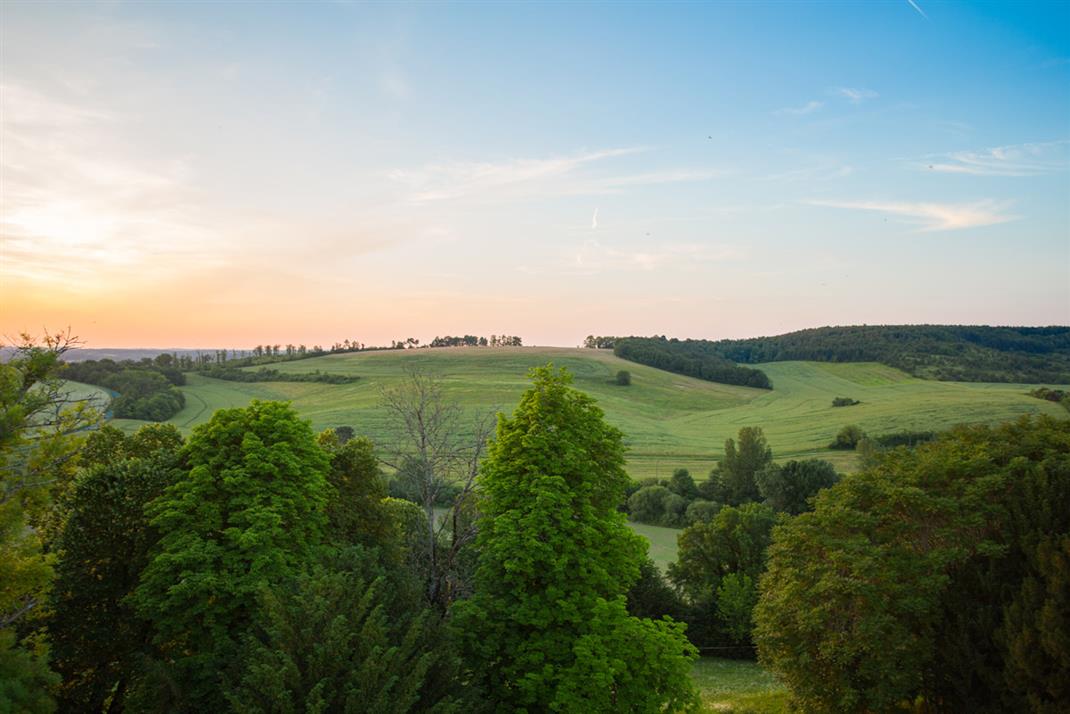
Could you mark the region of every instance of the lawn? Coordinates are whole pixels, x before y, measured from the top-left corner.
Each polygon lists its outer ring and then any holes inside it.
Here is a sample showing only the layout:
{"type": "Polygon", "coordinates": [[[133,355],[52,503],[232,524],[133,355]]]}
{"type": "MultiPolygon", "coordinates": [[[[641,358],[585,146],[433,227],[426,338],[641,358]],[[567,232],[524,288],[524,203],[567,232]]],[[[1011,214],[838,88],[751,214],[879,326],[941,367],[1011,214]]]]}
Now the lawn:
{"type": "Polygon", "coordinates": [[[753,661],[702,657],[694,663],[691,675],[700,692],[705,711],[738,714],[779,714],[787,712],[788,690],[775,679],[773,675],[753,661]]]}
{"type": "Polygon", "coordinates": [[[677,537],[682,531],[681,529],[667,528],[629,521],[628,525],[633,531],[646,538],[650,545],[648,553],[651,558],[663,573],[667,572],[668,565],[676,560],[677,554],[677,537]]]}
{"type": "MultiPolygon", "coordinates": [[[[808,362],[784,362],[761,365],[773,382],[774,390],[761,390],[707,382],[620,360],[604,349],[532,348],[452,348],[334,355],[274,365],[279,371],[299,373],[319,371],[360,376],[359,382],[346,385],[310,383],[234,383],[190,375],[186,388],[187,407],[170,421],[184,430],[204,421],[218,408],[244,405],[253,399],[287,399],[318,429],[348,424],[382,444],[388,441],[386,413],[379,403],[379,389],[396,384],[408,367],[434,371],[444,379],[446,394],[468,411],[511,410],[527,385],[527,370],[551,361],[572,371],[576,387],[592,395],[606,412],[607,419],[623,431],[630,450],[628,468],[633,477],[667,477],[675,467],[687,467],[701,480],[721,455],[724,441],[742,426],[762,426],[778,459],[818,456],[834,460],[841,469],[852,468],[854,455],[825,449],[841,426],[854,422],[873,435],[906,429],[937,430],[962,422],[999,422],[1032,412],[1067,416],[1059,405],[1026,396],[1026,385],[936,382],[916,379],[898,370],[874,363],[831,364],[808,362]],[[632,386],[615,386],[613,376],[622,368],[632,373],[632,386]],[[830,403],[838,395],[862,401],[857,406],[834,408],[830,403]]],[[[140,422],[117,420],[125,428],[136,428],[140,422]]]]}

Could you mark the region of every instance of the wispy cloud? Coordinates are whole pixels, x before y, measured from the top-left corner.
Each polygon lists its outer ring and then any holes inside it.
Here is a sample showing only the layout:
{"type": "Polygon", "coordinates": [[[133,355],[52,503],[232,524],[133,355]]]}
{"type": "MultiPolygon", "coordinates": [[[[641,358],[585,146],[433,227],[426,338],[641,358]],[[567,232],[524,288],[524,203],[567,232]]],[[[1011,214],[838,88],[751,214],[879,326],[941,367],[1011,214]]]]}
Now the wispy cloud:
{"type": "Polygon", "coordinates": [[[975,151],[964,151],[938,155],[917,164],[918,169],[941,172],[982,176],[1031,176],[1067,170],[1070,166],[1070,141],[1062,140],[1053,142],[1027,143],[997,147],[975,151]]]}
{"type": "Polygon", "coordinates": [[[592,230],[597,229],[598,227],[598,210],[597,206],[594,210],[592,217],[591,226],[592,230]]]}
{"type": "Polygon", "coordinates": [[[125,157],[120,147],[123,124],[119,118],[92,108],[72,104],[16,84],[0,87],[0,101],[4,115],[4,149],[0,162],[5,181],[0,237],[4,255],[0,272],[36,282],[62,284],[69,288],[107,283],[108,272],[139,266],[139,277],[150,280],[183,264],[188,265],[218,254],[215,236],[194,207],[195,190],[189,187],[189,168],[182,160],[148,161],[125,157]]]}
{"type": "Polygon", "coordinates": [[[1015,219],[1018,217],[1007,213],[1008,203],[989,200],[967,203],[896,202],[884,201],[836,201],[815,200],[807,201],[808,205],[878,212],[902,218],[919,226],[920,231],[945,231],[980,227],[1004,223],[1015,219]]]}
{"type": "Polygon", "coordinates": [[[570,156],[536,159],[513,159],[500,162],[461,162],[429,164],[415,169],[400,169],[388,173],[390,179],[407,187],[409,191],[408,200],[414,202],[429,202],[473,196],[479,197],[506,192],[555,195],[586,195],[615,193],[637,186],[707,180],[723,174],[720,170],[706,169],[670,169],[639,173],[605,174],[593,171],[592,166],[610,159],[641,153],[650,150],[643,147],[624,147],[581,153],[570,156]]]}
{"type": "Polygon", "coordinates": [[[813,100],[801,106],[797,107],[789,107],[777,110],[776,114],[795,115],[805,115],[810,114],[818,110],[824,106],[824,102],[813,100]]]}
{"type": "Polygon", "coordinates": [[[854,104],[858,104],[870,99],[878,98],[879,94],[876,91],[865,88],[837,87],[830,91],[835,95],[845,98],[854,104]]]}
{"type": "Polygon", "coordinates": [[[916,0],[907,0],[911,7],[917,11],[923,18],[928,19],[927,15],[915,1],[916,0]]]}
{"type": "Polygon", "coordinates": [[[409,199],[420,202],[447,199],[509,187],[564,175],[582,166],[606,159],[638,153],[646,149],[640,147],[627,147],[588,152],[571,156],[541,159],[513,159],[497,163],[487,162],[460,162],[429,164],[416,169],[400,169],[389,172],[389,178],[410,187],[414,191],[409,199]]]}

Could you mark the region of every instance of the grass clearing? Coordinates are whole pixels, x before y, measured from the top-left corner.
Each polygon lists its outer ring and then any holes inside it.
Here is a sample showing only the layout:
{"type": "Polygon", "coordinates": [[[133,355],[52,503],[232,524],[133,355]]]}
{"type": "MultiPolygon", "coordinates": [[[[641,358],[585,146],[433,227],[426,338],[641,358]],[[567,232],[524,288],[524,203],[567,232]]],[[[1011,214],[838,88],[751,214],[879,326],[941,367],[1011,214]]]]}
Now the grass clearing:
{"type": "MultiPolygon", "coordinates": [[[[1028,385],[937,382],[917,379],[892,368],[873,363],[782,362],[759,365],[773,381],[773,391],[710,383],[621,360],[607,350],[529,347],[525,348],[450,348],[341,354],[272,365],[281,372],[304,373],[316,371],[360,376],[360,381],[346,385],[311,383],[236,383],[190,375],[184,390],[188,405],[170,421],[185,431],[207,420],[217,408],[243,406],[253,399],[286,399],[318,429],[347,424],[381,444],[388,440],[386,413],[379,403],[379,388],[397,383],[406,368],[417,367],[438,373],[444,379],[446,395],[467,410],[511,410],[527,385],[527,370],[550,361],[573,372],[576,387],[592,395],[606,412],[608,421],[622,430],[630,448],[628,468],[633,477],[668,477],[674,468],[687,466],[700,481],[721,456],[724,441],[744,426],[762,426],[777,458],[823,457],[845,470],[853,466],[854,454],[825,449],[842,426],[852,422],[874,435],[903,430],[939,430],[964,422],[996,423],[1034,412],[1066,417],[1060,405],[1027,396],[1028,385]],[[632,386],[616,386],[613,376],[622,368],[632,373],[632,386]],[[861,404],[842,409],[830,406],[837,395],[860,400],[861,404]]],[[[117,425],[133,430],[142,422],[117,419],[117,425]]]]}
{"type": "Polygon", "coordinates": [[[674,562],[677,556],[677,538],[683,529],[667,528],[629,521],[628,525],[633,531],[646,538],[649,543],[648,555],[660,569],[662,573],[666,573],[669,563],[674,562]]]}
{"type": "Polygon", "coordinates": [[[722,712],[736,714],[780,714],[788,712],[788,690],[769,672],[753,661],[702,657],[694,663],[691,676],[700,693],[705,711],[713,713],[722,712]]]}

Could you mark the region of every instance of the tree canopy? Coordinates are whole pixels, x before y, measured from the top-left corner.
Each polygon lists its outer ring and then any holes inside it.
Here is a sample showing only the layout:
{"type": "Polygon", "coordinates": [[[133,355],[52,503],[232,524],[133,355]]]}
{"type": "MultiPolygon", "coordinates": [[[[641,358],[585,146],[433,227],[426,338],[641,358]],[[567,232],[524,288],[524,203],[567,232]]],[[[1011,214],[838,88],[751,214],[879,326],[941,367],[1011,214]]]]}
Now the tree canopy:
{"type": "Polygon", "coordinates": [[[695,695],[686,673],[695,652],[677,623],[636,619],[627,613],[625,592],[637,580],[645,549],[643,541],[629,530],[617,509],[627,484],[621,432],[607,424],[591,398],[571,388],[569,373],[546,367],[531,371],[533,383],[510,418],[500,414],[497,430],[479,479],[483,494],[478,542],[479,559],[473,596],[454,605],[454,619],[473,679],[480,684],[492,708],[519,711],[676,711],[694,706],[695,695]]]}
{"type": "Polygon", "coordinates": [[[219,679],[237,651],[239,633],[249,624],[261,586],[290,577],[321,539],[325,528],[326,476],[331,464],[328,456],[316,443],[310,427],[286,403],[254,401],[248,408],[218,410],[209,422],[195,429],[184,451],[189,474],[171,485],[145,509],[160,537],[133,598],[139,615],[154,621],[155,639],[169,680],[180,682],[185,700],[177,708],[214,709],[220,707],[219,679]]]}
{"type": "Polygon", "coordinates": [[[756,636],[760,657],[788,683],[798,704],[807,710],[884,711],[919,699],[939,711],[1065,711],[1070,699],[1070,651],[1064,625],[1067,621],[1065,538],[1070,529],[1070,422],[1025,418],[999,427],[960,427],[930,443],[875,455],[873,465],[816,495],[816,508],[776,527],[756,613],[756,636]]]}

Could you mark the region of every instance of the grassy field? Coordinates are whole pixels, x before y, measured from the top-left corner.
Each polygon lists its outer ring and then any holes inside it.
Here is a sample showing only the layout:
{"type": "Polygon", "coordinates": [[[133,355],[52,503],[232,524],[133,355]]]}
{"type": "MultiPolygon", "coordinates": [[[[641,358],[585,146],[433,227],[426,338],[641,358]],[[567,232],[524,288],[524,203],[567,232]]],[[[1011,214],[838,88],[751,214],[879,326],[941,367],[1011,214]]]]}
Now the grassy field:
{"type": "Polygon", "coordinates": [[[633,522],[629,521],[628,525],[637,533],[646,538],[649,543],[648,554],[663,573],[667,572],[668,564],[676,560],[677,552],[677,537],[682,531],[678,529],[662,527],[633,522]]]}
{"type": "MultiPolygon", "coordinates": [[[[387,439],[386,414],[379,404],[379,389],[396,383],[406,367],[419,367],[442,375],[448,396],[470,410],[511,410],[527,385],[527,369],[550,361],[567,368],[575,375],[575,386],[596,398],[610,421],[625,433],[629,449],[629,472],[635,477],[668,476],[675,467],[686,466],[700,479],[720,457],[724,440],[748,424],[763,427],[777,459],[822,455],[849,470],[854,455],[824,449],[841,427],[853,422],[874,435],[905,429],[942,429],[961,422],[998,422],[1028,413],[1067,414],[1059,405],[1028,397],[1024,385],[934,382],[916,379],[897,370],[873,363],[832,364],[808,362],[784,362],[761,365],[773,382],[773,391],[709,383],[620,360],[607,350],[536,348],[456,348],[335,355],[274,365],[279,371],[299,373],[319,371],[360,376],[359,382],[346,385],[307,383],[234,383],[191,375],[184,389],[188,406],[171,421],[185,431],[206,420],[218,408],[246,405],[253,398],[289,400],[318,429],[346,424],[382,443],[387,439]],[[611,380],[619,368],[632,372],[632,386],[616,386],[611,380]],[[837,395],[861,400],[858,406],[833,408],[830,401],[837,395]]],[[[123,428],[137,428],[139,421],[116,420],[123,428]]]]}
{"type": "Polygon", "coordinates": [[[692,678],[700,692],[705,711],[713,713],[722,712],[736,714],[779,714],[787,712],[788,690],[768,672],[754,662],[748,661],[702,657],[693,665],[692,678]]]}

